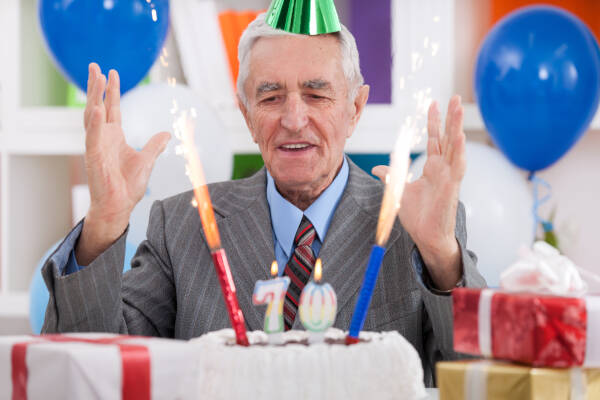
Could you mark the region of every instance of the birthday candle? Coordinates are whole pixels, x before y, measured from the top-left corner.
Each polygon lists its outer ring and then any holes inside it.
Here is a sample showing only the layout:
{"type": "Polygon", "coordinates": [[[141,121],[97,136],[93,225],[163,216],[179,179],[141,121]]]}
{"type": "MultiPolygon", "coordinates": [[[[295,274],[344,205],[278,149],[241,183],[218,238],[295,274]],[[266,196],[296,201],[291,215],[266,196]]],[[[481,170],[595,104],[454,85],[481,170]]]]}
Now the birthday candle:
{"type": "Polygon", "coordinates": [[[314,281],[309,282],[302,291],[299,306],[299,314],[302,324],[309,333],[309,343],[318,343],[323,341],[325,331],[332,326],[335,320],[337,308],[337,300],[335,292],[331,285],[327,283],[321,285],[322,264],[320,258],[317,258],[315,265],[314,281]]]}
{"type": "Polygon", "coordinates": [[[252,298],[253,304],[258,305],[267,304],[264,321],[264,331],[268,334],[270,344],[283,344],[283,338],[282,333],[284,330],[283,309],[285,297],[290,282],[290,278],[286,276],[282,277],[277,277],[278,271],[277,261],[273,261],[271,268],[271,275],[275,278],[267,280],[260,280],[256,282],[252,298]]]}

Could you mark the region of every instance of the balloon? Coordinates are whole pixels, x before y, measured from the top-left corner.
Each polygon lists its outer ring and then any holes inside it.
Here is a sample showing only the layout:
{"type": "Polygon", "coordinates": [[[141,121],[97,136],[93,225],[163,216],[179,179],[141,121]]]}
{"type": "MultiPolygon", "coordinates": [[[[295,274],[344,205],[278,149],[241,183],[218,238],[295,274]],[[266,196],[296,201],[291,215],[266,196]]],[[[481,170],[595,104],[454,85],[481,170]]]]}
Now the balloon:
{"type": "MultiPolygon", "coordinates": [[[[465,207],[468,239],[467,247],[475,252],[478,258],[478,268],[490,287],[498,287],[500,273],[517,259],[521,245],[530,246],[534,239],[534,218],[532,212],[533,198],[526,180],[517,169],[508,162],[499,151],[483,144],[467,142],[466,149],[467,168],[462,183],[459,197],[465,207]]],[[[421,176],[427,155],[423,154],[412,163],[410,169],[414,180],[421,176]]]]}
{"type": "Polygon", "coordinates": [[[138,86],[121,99],[122,125],[128,144],[140,150],[154,134],[161,131],[169,131],[172,135],[170,142],[165,150],[156,161],[148,185],[147,193],[136,206],[131,215],[128,240],[137,245],[145,239],[150,210],[153,202],[192,189],[192,186],[185,172],[185,161],[183,156],[177,154],[178,139],[174,137],[172,125],[175,119],[171,111],[176,103],[178,110],[194,108],[197,114],[195,126],[194,138],[208,183],[232,179],[233,157],[230,144],[225,129],[214,111],[202,101],[200,96],[188,87],[181,85],[171,86],[163,83],[138,86]]]}
{"type": "Polygon", "coordinates": [[[600,89],[600,54],[597,43],[588,28],[575,16],[559,8],[547,6],[532,6],[515,11],[504,18],[489,32],[479,52],[475,70],[475,93],[484,122],[498,148],[516,165],[529,171],[536,171],[548,167],[564,155],[585,132],[598,108],[600,89]]]}
{"type": "Polygon", "coordinates": [[[38,6],[40,26],[48,49],[58,68],[65,76],[85,92],[87,87],[88,65],[91,61],[98,63],[105,74],[111,69],[116,69],[120,73],[121,93],[125,93],[142,80],[156,60],[166,38],[169,22],[169,7],[168,0],[154,0],[150,2],[145,0],[40,0],[38,6]]]}
{"type": "MultiPolygon", "coordinates": [[[[41,270],[47,260],[61,243],[63,241],[59,241],[52,245],[48,251],[43,255],[35,269],[33,277],[30,284],[29,291],[30,302],[29,307],[29,316],[31,329],[34,334],[40,334],[45,318],[45,313],[49,299],[49,294],[45,282],[42,277],[41,270]]],[[[126,249],[123,273],[130,269],[131,259],[135,253],[136,248],[126,241],[126,249]]]]}

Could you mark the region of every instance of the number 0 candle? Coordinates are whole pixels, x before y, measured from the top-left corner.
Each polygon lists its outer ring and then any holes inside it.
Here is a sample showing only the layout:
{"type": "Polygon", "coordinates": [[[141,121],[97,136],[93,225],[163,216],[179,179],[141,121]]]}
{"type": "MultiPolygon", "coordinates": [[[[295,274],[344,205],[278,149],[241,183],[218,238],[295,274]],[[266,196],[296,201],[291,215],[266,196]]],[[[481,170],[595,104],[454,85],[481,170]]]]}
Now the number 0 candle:
{"type": "Polygon", "coordinates": [[[322,266],[321,259],[317,259],[315,265],[314,280],[306,285],[301,294],[299,309],[299,313],[302,324],[309,333],[309,343],[318,343],[323,341],[325,331],[332,326],[335,320],[337,308],[337,300],[335,292],[331,285],[327,283],[323,284],[320,283],[322,271],[322,266]]]}

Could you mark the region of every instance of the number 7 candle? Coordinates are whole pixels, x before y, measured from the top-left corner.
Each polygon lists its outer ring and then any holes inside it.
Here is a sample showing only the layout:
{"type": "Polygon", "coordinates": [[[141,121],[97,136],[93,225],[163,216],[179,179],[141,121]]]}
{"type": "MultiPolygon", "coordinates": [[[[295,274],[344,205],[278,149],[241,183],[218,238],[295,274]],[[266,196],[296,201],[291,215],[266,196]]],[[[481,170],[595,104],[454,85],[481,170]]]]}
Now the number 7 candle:
{"type": "Polygon", "coordinates": [[[363,327],[385,251],[385,246],[387,242],[399,209],[408,172],[411,142],[413,137],[412,130],[408,129],[398,136],[391,159],[390,171],[386,179],[386,183],[377,226],[375,243],[372,249],[359,295],[351,321],[349,332],[346,338],[346,344],[353,344],[359,342],[359,334],[363,327]]]}
{"type": "Polygon", "coordinates": [[[285,297],[290,282],[290,278],[286,276],[282,277],[277,277],[278,273],[278,266],[276,261],[273,261],[271,268],[271,275],[275,278],[267,280],[260,280],[256,282],[252,298],[253,304],[258,305],[267,304],[264,321],[264,331],[268,334],[269,344],[283,344],[283,338],[282,333],[284,330],[283,309],[285,297]]]}

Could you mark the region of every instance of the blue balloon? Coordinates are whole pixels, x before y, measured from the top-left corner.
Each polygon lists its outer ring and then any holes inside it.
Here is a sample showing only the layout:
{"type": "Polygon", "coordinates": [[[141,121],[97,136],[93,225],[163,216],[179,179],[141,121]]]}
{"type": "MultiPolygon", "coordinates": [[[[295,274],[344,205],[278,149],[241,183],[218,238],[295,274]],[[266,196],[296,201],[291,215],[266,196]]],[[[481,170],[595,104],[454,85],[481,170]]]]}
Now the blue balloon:
{"type": "Polygon", "coordinates": [[[119,72],[121,80],[121,93],[125,93],[139,83],[147,74],[160,52],[167,34],[169,21],[169,9],[168,0],[84,0],[40,0],[38,6],[40,26],[48,48],[57,66],[66,77],[85,92],[87,87],[88,63],[97,62],[104,73],[114,68],[119,72]]]}
{"type": "Polygon", "coordinates": [[[585,132],[598,108],[600,89],[600,53],[596,40],[585,24],[573,15],[557,7],[545,6],[533,6],[520,9],[503,18],[489,33],[482,44],[475,67],[475,94],[485,125],[498,148],[517,166],[529,171],[536,171],[547,167],[562,157],[585,132]]]}
{"type": "MultiPolygon", "coordinates": [[[[59,241],[52,246],[41,258],[35,270],[29,289],[30,304],[29,305],[29,316],[31,329],[34,334],[40,334],[44,321],[45,313],[49,299],[49,294],[41,273],[41,270],[46,261],[52,254],[61,242],[59,241]]],[[[136,247],[127,242],[126,243],[124,266],[123,273],[131,269],[131,261],[136,251],[136,247]]]]}

